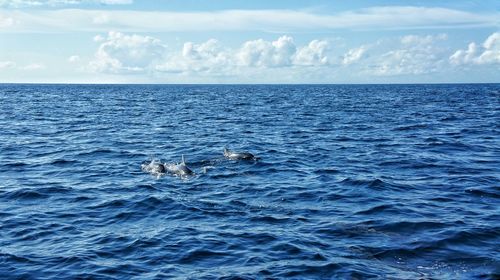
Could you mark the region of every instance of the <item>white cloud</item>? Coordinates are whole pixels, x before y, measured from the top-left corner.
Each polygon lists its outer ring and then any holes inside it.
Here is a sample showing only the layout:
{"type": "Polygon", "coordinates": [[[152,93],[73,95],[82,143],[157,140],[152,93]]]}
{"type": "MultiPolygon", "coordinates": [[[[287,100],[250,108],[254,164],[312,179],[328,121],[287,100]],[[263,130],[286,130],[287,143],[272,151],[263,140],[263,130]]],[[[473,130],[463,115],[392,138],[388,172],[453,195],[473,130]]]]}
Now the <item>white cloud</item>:
{"type": "MultiPolygon", "coordinates": [[[[395,29],[444,27],[449,28],[477,26],[497,26],[500,22],[500,13],[496,11],[485,13],[475,13],[457,10],[442,8],[410,7],[404,6],[390,6],[340,12],[332,14],[322,14],[303,11],[285,10],[228,10],[195,12],[108,10],[70,9],[17,11],[5,15],[14,18],[18,23],[15,28],[7,31],[12,32],[29,32],[94,31],[101,32],[113,29],[118,29],[122,31],[145,32],[162,32],[240,30],[270,31],[279,30],[283,32],[309,30],[358,29],[378,29],[382,28],[395,29]],[[394,22],[399,23],[395,27],[394,22]]],[[[45,1],[33,1],[34,3],[48,3],[45,1]]],[[[115,2],[110,0],[106,2],[115,2]]]]}
{"type": "MultiPolygon", "coordinates": [[[[253,77],[269,75],[283,75],[277,73],[285,73],[299,77],[307,72],[319,78],[321,73],[331,75],[344,74],[335,72],[338,66],[348,67],[369,76],[419,75],[443,71],[447,65],[448,55],[446,46],[447,34],[421,36],[417,35],[401,36],[395,45],[393,40],[379,41],[373,44],[362,45],[339,54],[342,49],[334,50],[328,40],[313,40],[304,45],[297,45],[292,37],[284,35],[274,40],[259,39],[243,42],[240,47],[228,48],[213,38],[201,43],[186,42],[178,49],[168,49],[159,39],[147,36],[117,32],[109,32],[106,38],[96,36],[99,46],[92,61],[87,64],[90,71],[117,74],[144,74],[148,76],[160,77],[170,75],[179,75],[175,77],[231,77],[253,77]]],[[[498,58],[498,51],[499,35],[492,34],[481,46],[473,43],[467,52],[471,54],[469,60],[485,61],[498,58]],[[484,49],[480,53],[479,48],[484,49]]],[[[67,60],[73,63],[81,61],[79,56],[72,56],[67,60]]]]}
{"type": "Polygon", "coordinates": [[[46,68],[45,65],[37,63],[34,63],[27,65],[21,68],[21,69],[29,71],[33,71],[45,69],[46,68]]]}
{"type": "Polygon", "coordinates": [[[0,69],[10,69],[15,67],[16,65],[17,64],[11,61],[0,61],[0,69]]]}
{"type": "Polygon", "coordinates": [[[68,62],[72,63],[76,63],[80,61],[82,59],[77,55],[72,55],[74,56],[70,56],[68,59],[68,62]]]}
{"type": "Polygon", "coordinates": [[[302,47],[298,49],[294,57],[294,64],[298,65],[311,66],[325,65],[329,63],[328,57],[327,57],[326,53],[329,48],[329,42],[322,40],[313,40],[306,46],[302,47]]]}
{"type": "Polygon", "coordinates": [[[128,35],[118,32],[111,31],[103,43],[99,47],[95,55],[95,59],[90,62],[89,66],[91,70],[99,72],[120,73],[124,73],[143,72],[150,69],[157,62],[162,59],[165,49],[160,40],[149,36],[133,35],[128,35]]]}
{"type": "Polygon", "coordinates": [[[437,47],[436,43],[447,39],[446,34],[424,36],[410,35],[401,38],[399,49],[391,50],[383,54],[377,58],[372,73],[375,75],[385,76],[400,75],[417,75],[437,72],[444,62],[443,57],[443,50],[437,47]]]}
{"type": "Polygon", "coordinates": [[[328,46],[327,41],[314,40],[304,47],[297,48],[292,37],[288,36],[282,36],[274,41],[268,41],[260,39],[244,42],[240,48],[234,49],[223,48],[216,39],[212,39],[200,44],[195,44],[191,42],[185,42],[181,52],[169,55],[164,62],[156,66],[156,70],[163,72],[182,73],[189,72],[203,73],[213,75],[230,75],[236,71],[245,68],[279,68],[295,66],[303,66],[324,65],[328,63],[328,58],[325,52],[328,46]]]}
{"type": "MultiPolygon", "coordinates": [[[[94,41],[101,41],[94,59],[88,63],[89,70],[96,72],[119,73],[142,73],[147,72],[151,74],[157,73],[185,73],[218,76],[236,75],[252,68],[273,68],[296,67],[329,65],[329,59],[326,52],[329,47],[328,41],[318,40],[313,40],[307,45],[300,47],[296,46],[292,37],[288,36],[282,36],[272,42],[261,39],[244,42],[239,48],[232,49],[223,47],[217,40],[213,39],[198,44],[191,42],[185,42],[181,51],[168,51],[159,39],[147,36],[135,35],[128,35],[118,32],[109,32],[107,38],[95,37],[94,41]]],[[[68,60],[75,63],[80,57],[72,56],[68,60]]]]}
{"type": "Polygon", "coordinates": [[[500,63],[500,32],[495,32],[488,37],[481,46],[472,41],[468,46],[467,50],[458,50],[452,55],[449,58],[450,63],[454,65],[475,64],[495,64],[500,63]]]}
{"type": "Polygon", "coordinates": [[[186,72],[198,72],[215,75],[223,75],[227,70],[233,66],[231,54],[223,49],[217,40],[211,39],[201,44],[196,44],[189,42],[184,43],[181,53],[175,53],[169,56],[163,63],[156,66],[156,70],[163,72],[181,73],[186,72]]]}
{"type": "Polygon", "coordinates": [[[457,65],[473,63],[477,59],[478,47],[476,43],[473,42],[468,45],[468,49],[466,50],[458,50],[452,55],[451,55],[449,59],[451,64],[457,65]]]}
{"type": "Polygon", "coordinates": [[[289,36],[282,36],[275,41],[271,42],[261,39],[245,42],[236,55],[240,64],[245,66],[268,67],[279,67],[290,66],[292,63],[292,57],[296,51],[296,47],[293,41],[293,38],[289,36]]]}
{"type": "Polygon", "coordinates": [[[342,64],[345,65],[349,65],[360,60],[366,52],[367,51],[367,47],[365,46],[359,46],[361,47],[351,49],[345,54],[344,55],[342,59],[342,64]]]}

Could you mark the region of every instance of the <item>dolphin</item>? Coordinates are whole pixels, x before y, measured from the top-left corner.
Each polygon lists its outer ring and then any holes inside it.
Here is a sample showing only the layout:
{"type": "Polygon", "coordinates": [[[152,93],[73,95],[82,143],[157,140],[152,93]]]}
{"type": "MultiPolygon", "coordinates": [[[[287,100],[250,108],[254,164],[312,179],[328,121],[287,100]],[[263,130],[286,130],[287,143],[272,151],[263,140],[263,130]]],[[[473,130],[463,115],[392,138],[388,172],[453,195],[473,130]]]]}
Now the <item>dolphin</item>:
{"type": "Polygon", "coordinates": [[[152,160],[150,163],[144,162],[141,166],[142,171],[149,173],[156,176],[159,176],[165,173],[166,171],[164,166],[165,165],[160,162],[155,161],[157,160],[152,160]]]}
{"type": "Polygon", "coordinates": [[[231,151],[226,148],[224,148],[223,154],[225,155],[223,156],[230,160],[257,160],[259,159],[252,154],[247,152],[239,152],[231,151]]]}
{"type": "Polygon", "coordinates": [[[182,162],[180,163],[165,163],[164,166],[166,172],[171,173],[171,174],[183,177],[186,176],[194,175],[194,173],[191,169],[187,167],[185,162],[184,155],[182,155],[182,162]]]}

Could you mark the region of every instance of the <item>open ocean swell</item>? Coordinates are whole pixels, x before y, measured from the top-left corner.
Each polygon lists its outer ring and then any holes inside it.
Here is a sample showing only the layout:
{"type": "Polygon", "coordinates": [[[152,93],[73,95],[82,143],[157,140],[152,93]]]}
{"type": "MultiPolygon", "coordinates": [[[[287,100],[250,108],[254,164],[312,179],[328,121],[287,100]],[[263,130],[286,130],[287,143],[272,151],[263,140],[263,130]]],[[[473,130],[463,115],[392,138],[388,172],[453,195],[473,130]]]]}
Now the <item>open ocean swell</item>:
{"type": "Polygon", "coordinates": [[[97,85],[40,85],[2,84],[0,90],[0,278],[15,279],[89,278],[96,279],[160,279],[167,278],[210,279],[340,279],[498,279],[500,275],[500,90],[499,84],[415,85],[97,85]],[[185,179],[169,176],[155,177],[141,171],[141,162],[153,158],[168,162],[179,161],[182,153],[196,175],[185,179]],[[224,147],[251,152],[262,158],[256,162],[227,161],[221,156],[224,147]]]}

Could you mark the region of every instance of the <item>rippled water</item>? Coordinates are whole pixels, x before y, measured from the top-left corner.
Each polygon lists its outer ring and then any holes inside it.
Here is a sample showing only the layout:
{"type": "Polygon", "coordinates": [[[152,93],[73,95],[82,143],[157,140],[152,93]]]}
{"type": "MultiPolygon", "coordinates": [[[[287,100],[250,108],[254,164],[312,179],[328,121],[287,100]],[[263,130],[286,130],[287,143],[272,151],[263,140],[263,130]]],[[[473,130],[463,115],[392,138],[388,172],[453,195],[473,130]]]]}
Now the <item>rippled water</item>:
{"type": "Polygon", "coordinates": [[[136,279],[165,278],[207,278],[360,279],[371,278],[388,279],[494,279],[500,277],[500,84],[469,85],[245,86],[45,85],[0,85],[0,273],[1,277],[31,279],[75,278],[136,279]],[[177,163],[183,153],[196,175],[185,179],[169,176],[156,177],[141,171],[141,162],[151,159],[177,163]],[[224,147],[251,152],[262,158],[255,162],[227,161],[221,155],[224,147]]]}

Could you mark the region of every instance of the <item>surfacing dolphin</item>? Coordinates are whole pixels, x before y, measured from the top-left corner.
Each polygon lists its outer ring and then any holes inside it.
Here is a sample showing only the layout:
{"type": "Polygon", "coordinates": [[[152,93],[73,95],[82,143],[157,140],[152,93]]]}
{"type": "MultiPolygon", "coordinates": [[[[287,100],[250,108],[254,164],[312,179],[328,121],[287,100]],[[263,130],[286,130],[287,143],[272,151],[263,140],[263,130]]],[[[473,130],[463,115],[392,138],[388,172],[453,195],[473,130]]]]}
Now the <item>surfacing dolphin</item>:
{"type": "Polygon", "coordinates": [[[155,160],[151,160],[150,162],[144,162],[141,166],[142,171],[149,173],[152,175],[159,177],[161,175],[165,174],[166,170],[164,166],[165,165],[160,162],[155,160]]]}
{"type": "Polygon", "coordinates": [[[224,148],[223,154],[225,155],[223,156],[230,160],[257,160],[260,159],[256,157],[252,154],[248,152],[237,152],[229,150],[226,148],[224,148]]]}
{"type": "Polygon", "coordinates": [[[190,168],[186,166],[185,160],[183,154],[182,157],[182,162],[180,163],[165,163],[164,166],[166,172],[175,175],[182,177],[193,175],[194,175],[194,173],[190,168]]]}

